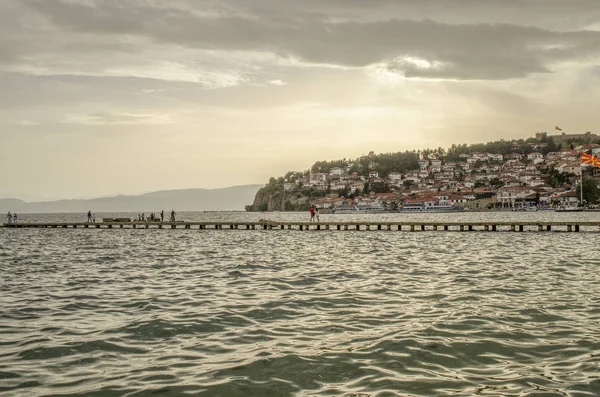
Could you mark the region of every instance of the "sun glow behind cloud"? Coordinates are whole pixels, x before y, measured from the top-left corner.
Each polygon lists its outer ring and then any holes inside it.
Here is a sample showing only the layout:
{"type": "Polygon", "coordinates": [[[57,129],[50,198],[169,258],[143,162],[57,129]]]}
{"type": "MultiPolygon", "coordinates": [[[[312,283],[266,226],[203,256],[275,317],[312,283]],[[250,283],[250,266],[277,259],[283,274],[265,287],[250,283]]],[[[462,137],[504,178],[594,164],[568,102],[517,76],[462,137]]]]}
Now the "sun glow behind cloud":
{"type": "MultiPolygon", "coordinates": [[[[564,125],[570,130],[592,130],[600,80],[600,10],[594,2],[531,1],[522,7],[503,1],[468,2],[449,9],[446,0],[361,2],[349,0],[316,1],[158,0],[125,0],[117,2],[94,0],[3,0],[0,9],[0,136],[14,146],[0,161],[6,171],[26,153],[55,168],[56,176],[41,177],[36,164],[22,164],[23,177],[15,181],[15,192],[43,189],[53,196],[108,194],[128,186],[116,186],[125,169],[136,191],[168,187],[176,179],[181,187],[258,183],[290,169],[306,169],[312,161],[359,155],[370,150],[392,151],[494,139],[529,136],[535,131],[564,125]],[[54,154],[63,151],[72,153],[68,161],[85,161],[81,154],[92,144],[98,147],[133,148],[163,162],[123,157],[89,170],[108,182],[103,191],[66,191],[64,179],[80,180],[79,170],[54,154]],[[148,181],[148,170],[164,175],[158,187],[148,181]]],[[[72,190],[82,188],[73,182],[72,190]]]]}

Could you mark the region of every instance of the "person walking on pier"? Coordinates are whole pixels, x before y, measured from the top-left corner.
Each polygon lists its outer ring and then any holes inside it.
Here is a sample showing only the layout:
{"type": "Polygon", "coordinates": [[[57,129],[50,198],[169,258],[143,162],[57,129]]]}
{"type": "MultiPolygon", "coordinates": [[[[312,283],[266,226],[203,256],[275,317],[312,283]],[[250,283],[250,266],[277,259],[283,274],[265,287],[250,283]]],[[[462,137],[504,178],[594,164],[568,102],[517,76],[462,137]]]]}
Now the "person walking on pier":
{"type": "Polygon", "coordinates": [[[175,221],[176,217],[175,219],[176,214],[174,210],[172,210],[171,213],[171,222],[175,222],[176,220],[175,221]]]}
{"type": "Polygon", "coordinates": [[[6,216],[7,222],[8,224],[12,223],[13,219],[13,217],[10,211],[9,211],[6,216]]]}
{"type": "Polygon", "coordinates": [[[88,221],[88,223],[91,223],[92,221],[92,215],[91,211],[88,211],[87,217],[88,221]]]}
{"type": "Polygon", "coordinates": [[[313,207],[311,206],[309,211],[310,213],[310,221],[311,223],[314,222],[315,214],[315,207],[313,207]]]}
{"type": "Polygon", "coordinates": [[[315,212],[316,220],[317,223],[320,223],[319,215],[319,211],[318,208],[315,208],[315,212]]]}
{"type": "Polygon", "coordinates": [[[13,213],[13,223],[15,223],[15,225],[18,221],[18,217],[17,213],[13,213]]]}
{"type": "Polygon", "coordinates": [[[161,210],[160,216],[161,220],[161,222],[164,222],[164,210],[161,210]]]}

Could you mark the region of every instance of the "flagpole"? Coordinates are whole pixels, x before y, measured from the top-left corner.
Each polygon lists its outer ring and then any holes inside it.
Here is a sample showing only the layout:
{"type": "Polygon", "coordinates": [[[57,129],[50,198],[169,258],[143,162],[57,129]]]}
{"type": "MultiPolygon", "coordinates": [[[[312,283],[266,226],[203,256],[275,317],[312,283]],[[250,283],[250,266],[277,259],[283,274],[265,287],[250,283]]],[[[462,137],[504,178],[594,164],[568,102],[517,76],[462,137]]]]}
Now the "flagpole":
{"type": "Polygon", "coordinates": [[[580,203],[581,207],[583,207],[583,168],[581,162],[580,163],[580,173],[581,181],[580,194],[581,198],[580,203]]]}

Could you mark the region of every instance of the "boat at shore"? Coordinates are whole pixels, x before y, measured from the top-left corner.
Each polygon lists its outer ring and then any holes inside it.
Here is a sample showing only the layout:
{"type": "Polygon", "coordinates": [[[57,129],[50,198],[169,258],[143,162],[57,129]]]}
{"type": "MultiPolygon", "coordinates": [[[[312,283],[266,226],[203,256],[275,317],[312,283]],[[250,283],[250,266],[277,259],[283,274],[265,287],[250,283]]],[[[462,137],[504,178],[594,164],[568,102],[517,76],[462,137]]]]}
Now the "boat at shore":
{"type": "Polygon", "coordinates": [[[398,208],[397,212],[416,213],[424,212],[425,213],[436,213],[459,212],[465,210],[461,207],[455,206],[451,204],[447,203],[425,202],[421,202],[417,203],[405,203],[402,207],[398,208]]]}
{"type": "Polygon", "coordinates": [[[581,207],[566,206],[562,206],[560,207],[555,209],[555,212],[579,212],[583,211],[583,208],[581,207]]]}
{"type": "Polygon", "coordinates": [[[391,212],[379,203],[375,202],[373,203],[359,203],[355,205],[346,204],[341,205],[333,210],[333,214],[361,214],[384,213],[391,212]]]}

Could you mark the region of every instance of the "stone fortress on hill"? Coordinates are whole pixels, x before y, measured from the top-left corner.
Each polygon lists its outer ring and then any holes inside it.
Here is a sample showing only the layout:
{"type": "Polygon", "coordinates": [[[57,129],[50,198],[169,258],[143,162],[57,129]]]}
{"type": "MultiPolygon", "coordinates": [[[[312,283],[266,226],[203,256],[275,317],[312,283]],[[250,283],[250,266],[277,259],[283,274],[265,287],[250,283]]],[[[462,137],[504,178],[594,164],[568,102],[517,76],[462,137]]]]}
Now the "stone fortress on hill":
{"type": "Polygon", "coordinates": [[[245,208],[249,211],[303,211],[312,206],[325,210],[332,210],[350,204],[376,204],[392,209],[407,205],[441,203],[481,210],[497,208],[540,208],[581,205],[580,188],[583,182],[585,205],[600,205],[600,168],[581,164],[581,154],[586,153],[600,157],[600,136],[590,132],[567,134],[556,127],[558,133],[539,132],[527,139],[502,140],[483,144],[454,144],[446,150],[442,148],[379,154],[371,152],[358,158],[316,162],[309,170],[289,172],[278,178],[273,178],[257,192],[254,202],[245,208]]]}
{"type": "Polygon", "coordinates": [[[565,132],[555,135],[550,135],[546,132],[539,132],[535,134],[535,138],[541,141],[548,139],[552,140],[556,143],[561,143],[570,141],[575,140],[586,142],[591,142],[599,139],[598,135],[592,133],[588,131],[588,132],[581,134],[566,134],[565,132]]]}

